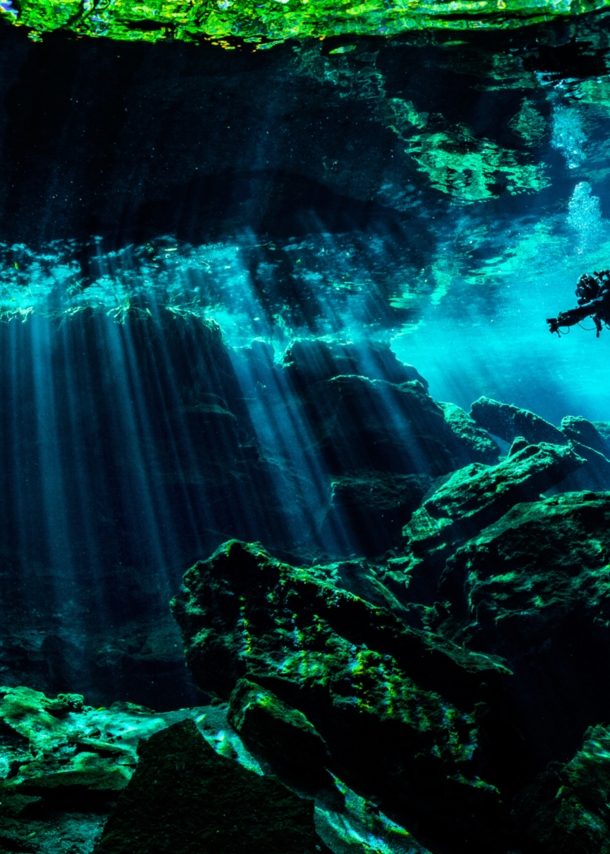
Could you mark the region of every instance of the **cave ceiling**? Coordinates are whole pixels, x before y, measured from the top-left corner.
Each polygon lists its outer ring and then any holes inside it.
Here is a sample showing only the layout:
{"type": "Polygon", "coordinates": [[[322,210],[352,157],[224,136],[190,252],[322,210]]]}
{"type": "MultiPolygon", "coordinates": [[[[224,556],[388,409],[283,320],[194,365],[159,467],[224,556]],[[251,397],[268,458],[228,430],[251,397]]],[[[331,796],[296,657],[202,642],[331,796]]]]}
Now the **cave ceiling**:
{"type": "Polygon", "coordinates": [[[212,2],[186,2],[179,0],[146,3],[130,0],[76,0],[65,2],[50,2],[46,0],[3,0],[0,11],[7,22],[28,28],[35,39],[54,30],[67,30],[82,36],[108,37],[119,40],[156,42],[164,40],[196,41],[206,38],[222,41],[238,38],[262,47],[293,38],[324,38],[349,35],[384,36],[429,29],[465,31],[512,28],[605,9],[609,5],[603,0],[566,0],[556,3],[540,0],[455,0],[448,2],[417,0],[385,2],[381,0],[330,2],[326,0],[270,0],[258,4],[250,0],[216,0],[212,2]]]}
{"type": "Polygon", "coordinates": [[[470,17],[472,4],[451,4],[451,15],[426,28],[424,6],[414,7],[399,26],[396,10],[375,11],[370,3],[350,12],[351,30],[317,3],[317,29],[286,29],[291,7],[276,2],[255,8],[270,21],[268,31],[240,29],[238,6],[225,10],[228,29],[212,33],[200,7],[189,7],[197,32],[189,30],[179,6],[2,5],[6,26],[0,27],[0,315],[7,318],[101,307],[117,316],[153,293],[175,312],[198,312],[245,336],[342,335],[359,328],[369,335],[398,335],[417,327],[427,310],[441,310],[444,320],[460,323],[484,311],[487,323],[502,313],[516,321],[521,310],[512,299],[520,286],[542,298],[550,283],[565,282],[565,300],[583,266],[605,266],[610,235],[606,218],[610,125],[609,18],[603,10],[579,16],[580,7],[544,9],[514,4],[513,16],[488,18],[477,6],[477,28],[470,17]],[[392,36],[379,38],[380,15],[392,36]],[[107,29],[93,28],[98,17],[107,29]]]}

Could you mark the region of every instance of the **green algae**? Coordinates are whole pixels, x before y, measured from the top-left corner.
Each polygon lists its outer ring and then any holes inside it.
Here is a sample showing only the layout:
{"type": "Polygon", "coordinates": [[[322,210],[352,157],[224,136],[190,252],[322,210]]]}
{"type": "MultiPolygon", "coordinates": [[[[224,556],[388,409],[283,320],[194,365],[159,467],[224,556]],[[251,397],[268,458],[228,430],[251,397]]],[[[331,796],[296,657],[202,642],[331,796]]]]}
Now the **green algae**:
{"type": "Polygon", "coordinates": [[[506,191],[512,194],[527,192],[538,192],[551,185],[543,166],[518,162],[516,153],[502,148],[491,140],[477,139],[467,127],[456,127],[450,130],[419,134],[412,137],[406,150],[417,162],[419,170],[428,174],[432,186],[461,203],[478,202],[494,198],[506,191]]]}
{"type": "Polygon", "coordinates": [[[469,610],[474,614],[484,600],[488,622],[509,624],[515,634],[520,633],[515,624],[530,625],[529,632],[542,632],[547,623],[572,612],[587,613],[592,623],[607,627],[610,623],[610,566],[608,559],[610,544],[606,529],[608,514],[608,493],[562,493],[542,501],[518,504],[459,550],[449,562],[448,580],[458,566],[466,585],[469,610]]]}
{"type": "Polygon", "coordinates": [[[524,99],[521,105],[519,112],[509,121],[508,125],[524,142],[527,147],[534,147],[540,145],[547,131],[547,123],[545,119],[537,109],[532,101],[524,99]]]}
{"type": "Polygon", "coordinates": [[[565,765],[555,761],[520,798],[517,808],[531,837],[550,854],[565,854],[576,851],[586,854],[610,854],[610,733],[606,727],[599,725],[587,729],[582,747],[565,765]]]}
{"type": "MultiPolygon", "coordinates": [[[[56,3],[45,0],[22,0],[16,4],[5,3],[0,8],[0,14],[7,22],[29,28],[36,39],[46,32],[62,29],[84,36],[107,37],[118,40],[155,42],[171,39],[195,41],[205,38],[215,40],[225,47],[234,47],[230,40],[236,37],[263,47],[288,39],[319,38],[350,35],[388,35],[431,28],[453,30],[506,29],[568,16],[579,15],[608,7],[608,0],[563,0],[551,3],[547,0],[408,0],[283,0],[260,2],[253,0],[207,0],[196,2],[184,0],[62,0],[56,3]]],[[[347,52],[349,46],[337,49],[347,52]]]]}
{"type": "MultiPolygon", "coordinates": [[[[406,784],[413,770],[408,767],[414,762],[429,762],[432,776],[453,772],[451,787],[471,789],[463,780],[477,781],[472,767],[476,762],[480,734],[475,709],[466,701],[452,702],[450,687],[458,674],[473,687],[482,679],[504,679],[509,671],[491,658],[462,650],[432,635],[411,630],[390,613],[321,579],[319,570],[295,568],[274,559],[256,545],[232,541],[219,548],[208,561],[198,563],[187,572],[183,587],[171,606],[183,633],[187,661],[203,690],[227,697],[237,682],[238,691],[233,697],[236,723],[240,717],[239,705],[258,706],[257,714],[267,722],[252,726],[271,754],[277,752],[272,724],[274,715],[284,719],[284,728],[293,730],[290,741],[323,738],[332,756],[340,732],[351,727],[377,746],[379,767],[402,765],[401,778],[406,784]],[[426,683],[434,661],[444,676],[426,683]],[[252,683],[264,689],[260,697],[252,683]],[[448,676],[447,697],[443,687],[448,676]]],[[[365,773],[359,762],[357,774],[365,773]]]]}
{"type": "Polygon", "coordinates": [[[537,497],[540,492],[561,480],[585,462],[569,447],[542,442],[538,445],[527,445],[516,453],[493,466],[472,463],[450,474],[414,514],[403,530],[414,553],[419,556],[433,557],[437,560],[446,558],[457,544],[473,537],[481,530],[503,518],[511,507],[529,497],[537,497]]]}

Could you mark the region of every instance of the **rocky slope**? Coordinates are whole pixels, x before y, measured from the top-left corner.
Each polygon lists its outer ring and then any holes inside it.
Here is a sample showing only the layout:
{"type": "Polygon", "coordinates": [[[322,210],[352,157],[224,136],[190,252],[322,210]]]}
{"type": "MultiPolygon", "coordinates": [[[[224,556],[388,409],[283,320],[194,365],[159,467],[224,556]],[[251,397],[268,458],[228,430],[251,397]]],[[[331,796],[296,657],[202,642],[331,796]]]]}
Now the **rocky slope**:
{"type": "MultiPolygon", "coordinates": [[[[131,347],[152,404],[173,406],[146,431],[147,476],[175,515],[199,500],[215,523],[196,542],[186,525],[177,557],[206,547],[213,555],[192,565],[172,603],[190,669],[199,688],[220,706],[200,713],[216,724],[205,737],[258,772],[275,774],[293,791],[314,801],[319,844],[337,852],[429,851],[433,854],[563,852],[568,840],[582,839],[582,852],[594,854],[610,844],[604,802],[608,793],[605,725],[610,714],[605,665],[610,649],[610,617],[607,604],[610,505],[607,425],[569,416],[557,428],[532,414],[488,399],[476,402],[471,413],[432,400],[421,377],[383,345],[302,341],[277,362],[265,343],[232,352],[213,324],[167,315],[161,325],[140,309],[118,326],[82,312],[68,332],[87,350],[88,330],[101,322],[107,337],[131,347]],[[260,519],[263,543],[248,542],[260,519]],[[242,535],[219,544],[226,529],[242,535]]],[[[4,667],[15,683],[32,674],[30,689],[3,688],[4,848],[10,850],[62,852],[58,827],[81,854],[88,854],[108,815],[107,850],[134,850],[136,826],[148,826],[147,787],[156,777],[144,767],[129,796],[112,806],[149,748],[128,743],[120,708],[101,713],[70,696],[51,701],[31,689],[90,684],[101,701],[110,694],[158,698],[165,709],[175,697],[197,698],[180,673],[183,649],[164,617],[172,582],[120,561],[122,541],[107,540],[105,555],[116,554],[116,570],[99,576],[100,590],[107,589],[106,611],[86,618],[84,607],[96,577],[65,577],[66,611],[48,622],[48,604],[57,595],[56,576],[5,552],[4,667]],[[25,619],[25,604],[35,604],[38,623],[25,619]],[[78,816],[65,806],[78,793],[78,816]]],[[[209,761],[184,726],[149,760],[179,791],[183,750],[207,767],[209,761]]],[[[200,712],[154,713],[139,709],[138,738],[200,712]]],[[[131,525],[128,492],[99,494],[113,515],[131,525]]],[[[121,484],[126,470],[138,484],[140,460],[122,456],[114,468],[121,484]]],[[[119,453],[104,443],[104,425],[91,416],[86,431],[98,431],[97,452],[119,453]]],[[[120,380],[110,360],[103,373],[105,388],[113,392],[120,380]]],[[[189,845],[172,829],[174,851],[189,845]]],[[[108,413],[101,397],[88,413],[108,413]]],[[[204,798],[189,785],[185,798],[204,798]]],[[[218,829],[201,824],[194,836],[218,829]]]]}
{"type": "Polygon", "coordinates": [[[607,492],[560,491],[579,472],[585,482],[601,475],[587,470],[589,454],[605,451],[603,433],[583,419],[566,419],[560,429],[517,409],[487,400],[473,407],[473,417],[513,444],[508,455],[495,464],[473,463],[439,478],[405,527],[400,553],[382,560],[296,567],[277,560],[259,546],[231,541],[188,571],[172,606],[183,635],[188,665],[202,689],[229,702],[229,720],[254,751],[280,773],[304,786],[321,786],[329,771],[364,793],[433,852],[560,852],[577,838],[583,852],[606,850],[610,838],[602,801],[610,792],[606,777],[603,723],[610,713],[610,699],[605,672],[610,632],[606,609],[610,499],[607,492]]]}

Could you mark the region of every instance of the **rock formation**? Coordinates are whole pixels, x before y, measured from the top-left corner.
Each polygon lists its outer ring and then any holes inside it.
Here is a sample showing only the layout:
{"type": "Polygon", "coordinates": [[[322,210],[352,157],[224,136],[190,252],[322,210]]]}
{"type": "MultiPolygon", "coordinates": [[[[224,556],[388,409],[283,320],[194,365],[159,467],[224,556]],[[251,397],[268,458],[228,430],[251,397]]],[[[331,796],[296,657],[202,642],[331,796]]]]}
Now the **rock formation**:
{"type": "Polygon", "coordinates": [[[328,854],[329,850],[314,830],[313,803],[298,798],[278,782],[268,777],[262,778],[242,768],[232,760],[218,755],[201,736],[192,720],[185,720],[159,732],[138,745],[139,760],[136,771],[121,796],[105,827],[101,840],[94,850],[97,854],[196,854],[203,850],[215,854],[224,854],[229,851],[241,854],[328,854]]]}
{"type": "Polygon", "coordinates": [[[276,559],[258,545],[231,541],[188,571],[171,607],[183,634],[187,662],[201,688],[229,702],[229,719],[251,750],[287,779],[313,788],[323,786],[328,771],[368,795],[431,851],[521,851],[560,852],[581,833],[584,851],[604,850],[610,839],[601,802],[610,787],[605,777],[605,751],[590,746],[607,737],[599,725],[610,711],[604,668],[610,649],[610,623],[606,610],[609,513],[608,492],[562,492],[571,477],[590,463],[580,452],[601,454],[578,438],[604,448],[591,429],[576,419],[564,420],[563,433],[530,414],[492,404],[481,409],[494,415],[495,435],[508,440],[526,428],[562,442],[531,444],[517,437],[508,456],[493,465],[475,462],[437,479],[428,493],[405,526],[401,554],[298,568],[276,559]],[[577,750],[588,727],[594,727],[575,759],[561,766],[577,750]],[[599,780],[599,795],[589,796],[590,780],[599,780]]]}

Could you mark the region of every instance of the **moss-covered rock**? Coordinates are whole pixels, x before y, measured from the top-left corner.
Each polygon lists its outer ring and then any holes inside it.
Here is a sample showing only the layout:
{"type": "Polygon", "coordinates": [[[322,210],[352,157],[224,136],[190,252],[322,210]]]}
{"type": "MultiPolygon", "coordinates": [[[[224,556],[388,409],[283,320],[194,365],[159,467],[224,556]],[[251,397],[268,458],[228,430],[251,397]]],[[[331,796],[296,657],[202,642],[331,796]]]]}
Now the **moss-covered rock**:
{"type": "Polygon", "coordinates": [[[230,697],[228,719],[231,724],[248,745],[265,752],[285,768],[307,769],[311,768],[320,769],[330,758],[324,740],[303,713],[282,701],[273,692],[245,679],[240,679],[230,697]]]}
{"type": "Polygon", "coordinates": [[[448,561],[438,592],[441,618],[433,625],[459,642],[475,649],[504,657],[514,671],[512,703],[532,760],[538,767],[575,752],[586,728],[606,719],[610,710],[610,692],[605,667],[610,653],[610,493],[570,493],[516,506],[456,552],[448,561]]]}
{"type": "MultiPolygon", "coordinates": [[[[496,660],[472,654],[429,633],[410,630],[394,615],[322,580],[313,570],[297,569],[274,559],[258,546],[231,541],[189,570],[171,607],[183,633],[187,662],[202,689],[227,697],[241,677],[256,683],[305,716],[325,742],[331,755],[327,766],[341,777],[370,791],[414,822],[422,834],[448,838],[460,827],[475,847],[489,843],[489,820],[502,824],[499,792],[481,779],[484,762],[479,746],[480,733],[476,707],[483,682],[497,689],[508,673],[496,660]]],[[[259,736],[274,738],[269,728],[259,736]]]]}
{"type": "Polygon", "coordinates": [[[450,402],[440,402],[439,405],[443,411],[445,419],[454,433],[462,439],[471,448],[471,460],[484,463],[493,464],[497,462],[500,450],[496,443],[485,429],[479,426],[471,416],[458,405],[450,402]]]}
{"type": "Polygon", "coordinates": [[[564,764],[555,761],[518,798],[515,811],[521,821],[525,835],[541,850],[550,854],[608,854],[610,850],[610,734],[607,727],[599,725],[588,730],[581,748],[571,760],[564,764]]]}
{"type": "Polygon", "coordinates": [[[533,412],[518,407],[510,404],[502,403],[487,397],[481,397],[472,404],[470,415],[478,425],[493,434],[510,443],[518,436],[523,436],[531,444],[542,442],[557,444],[564,444],[568,441],[566,435],[556,427],[533,412]]]}
{"type": "Polygon", "coordinates": [[[315,832],[313,818],[313,803],[299,799],[275,779],[260,777],[227,758],[218,755],[203,739],[192,721],[182,721],[142,741],[138,748],[139,762],[131,781],[108,820],[95,854],[201,854],[289,854],[328,854],[328,849],[315,832]]]}
{"type": "Polygon", "coordinates": [[[520,502],[530,500],[561,481],[569,474],[583,465],[584,461],[571,448],[543,443],[539,445],[526,445],[493,467],[474,463],[450,475],[414,514],[404,531],[412,551],[418,556],[430,558],[437,563],[445,560],[457,544],[464,542],[489,525],[501,518],[511,507],[520,502]]]}

